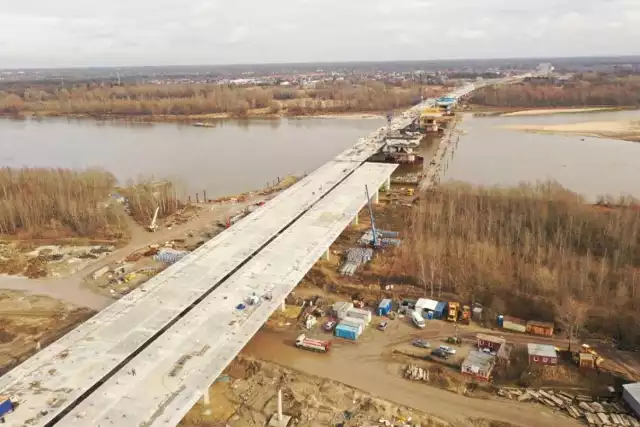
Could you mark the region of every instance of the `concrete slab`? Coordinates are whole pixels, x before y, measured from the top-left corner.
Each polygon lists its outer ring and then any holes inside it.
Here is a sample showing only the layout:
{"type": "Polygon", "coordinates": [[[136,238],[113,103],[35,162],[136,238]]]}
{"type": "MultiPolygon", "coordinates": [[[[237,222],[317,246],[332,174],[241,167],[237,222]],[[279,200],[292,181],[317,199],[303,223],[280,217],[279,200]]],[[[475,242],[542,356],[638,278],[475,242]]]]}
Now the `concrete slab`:
{"type": "Polygon", "coordinates": [[[288,415],[284,414],[282,416],[282,420],[278,419],[278,415],[274,414],[271,418],[268,425],[270,427],[287,427],[292,417],[288,415]]]}
{"type": "Polygon", "coordinates": [[[59,423],[60,426],[76,426],[99,425],[122,426],[140,425],[151,426],[175,426],[202,395],[201,391],[212,383],[270,316],[332,243],[366,204],[365,187],[380,188],[397,165],[367,163],[361,167],[218,288],[128,363],[127,367],[109,379],[59,423]],[[258,303],[239,310],[235,308],[254,294],[260,298],[258,303]],[[133,368],[136,372],[135,377],[129,373],[133,368]]]}

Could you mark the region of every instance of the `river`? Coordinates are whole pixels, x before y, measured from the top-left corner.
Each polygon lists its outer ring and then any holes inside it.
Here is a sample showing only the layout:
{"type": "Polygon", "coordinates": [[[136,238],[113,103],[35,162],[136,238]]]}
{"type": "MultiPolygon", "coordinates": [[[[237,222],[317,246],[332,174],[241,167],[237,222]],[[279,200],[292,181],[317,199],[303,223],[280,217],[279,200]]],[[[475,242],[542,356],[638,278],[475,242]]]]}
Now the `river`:
{"type": "Polygon", "coordinates": [[[121,183],[143,176],[153,176],[157,178],[169,178],[179,183],[190,196],[205,189],[209,198],[263,188],[266,184],[286,175],[309,173],[386,122],[383,118],[306,118],[273,120],[221,121],[215,129],[173,124],[130,124],[84,120],[51,119],[43,120],[0,120],[0,165],[16,167],[26,166],[75,168],[100,167],[112,172],[121,183]]]}
{"type": "Polygon", "coordinates": [[[459,126],[463,133],[443,181],[453,180],[485,185],[512,186],[524,181],[554,180],[573,191],[580,193],[590,200],[594,200],[601,195],[632,195],[640,198],[640,143],[601,138],[531,133],[501,129],[501,126],[575,123],[591,121],[640,120],[640,111],[629,111],[565,114],[538,116],[488,117],[474,117],[467,113],[459,126]]]}

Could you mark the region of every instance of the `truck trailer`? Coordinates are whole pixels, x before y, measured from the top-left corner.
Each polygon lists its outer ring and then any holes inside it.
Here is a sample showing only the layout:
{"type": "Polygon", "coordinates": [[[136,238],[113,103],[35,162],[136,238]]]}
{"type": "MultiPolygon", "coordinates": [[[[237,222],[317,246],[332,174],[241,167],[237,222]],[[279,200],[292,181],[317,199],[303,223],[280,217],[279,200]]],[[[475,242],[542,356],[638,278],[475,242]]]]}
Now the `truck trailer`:
{"type": "Polygon", "coordinates": [[[305,334],[300,334],[297,338],[295,343],[296,347],[311,351],[325,353],[329,351],[331,347],[331,342],[327,341],[309,338],[306,337],[305,334]]]}

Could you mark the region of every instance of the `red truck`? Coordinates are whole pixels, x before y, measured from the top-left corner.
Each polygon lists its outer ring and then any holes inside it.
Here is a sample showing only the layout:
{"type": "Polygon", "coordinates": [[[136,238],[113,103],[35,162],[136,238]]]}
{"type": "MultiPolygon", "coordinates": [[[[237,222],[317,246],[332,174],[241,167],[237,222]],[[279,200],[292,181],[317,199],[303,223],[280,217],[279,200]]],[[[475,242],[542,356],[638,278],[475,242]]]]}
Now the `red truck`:
{"type": "Polygon", "coordinates": [[[324,353],[328,352],[331,347],[331,341],[320,340],[316,339],[308,338],[303,334],[298,336],[295,343],[296,347],[308,350],[313,351],[324,353]]]}

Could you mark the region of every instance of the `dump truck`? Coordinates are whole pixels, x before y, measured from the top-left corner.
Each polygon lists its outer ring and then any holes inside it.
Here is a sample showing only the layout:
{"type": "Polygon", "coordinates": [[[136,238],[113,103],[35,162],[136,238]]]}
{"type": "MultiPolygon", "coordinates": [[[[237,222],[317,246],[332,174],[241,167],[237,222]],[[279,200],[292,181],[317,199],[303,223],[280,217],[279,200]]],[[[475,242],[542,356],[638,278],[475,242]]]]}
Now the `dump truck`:
{"type": "Polygon", "coordinates": [[[471,315],[471,310],[470,306],[466,305],[464,305],[461,312],[460,313],[460,323],[468,325],[469,323],[470,325],[471,315]]]}
{"type": "Polygon", "coordinates": [[[447,319],[448,321],[457,322],[458,318],[459,307],[459,303],[455,302],[449,302],[448,305],[448,314],[447,319]]]}
{"type": "Polygon", "coordinates": [[[295,343],[296,347],[311,351],[325,353],[329,351],[331,347],[331,342],[329,341],[307,338],[305,334],[300,334],[297,338],[295,343]]]}

